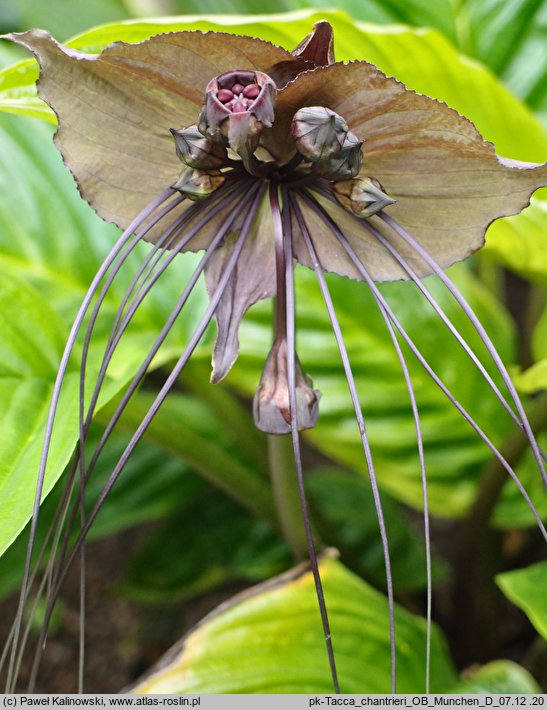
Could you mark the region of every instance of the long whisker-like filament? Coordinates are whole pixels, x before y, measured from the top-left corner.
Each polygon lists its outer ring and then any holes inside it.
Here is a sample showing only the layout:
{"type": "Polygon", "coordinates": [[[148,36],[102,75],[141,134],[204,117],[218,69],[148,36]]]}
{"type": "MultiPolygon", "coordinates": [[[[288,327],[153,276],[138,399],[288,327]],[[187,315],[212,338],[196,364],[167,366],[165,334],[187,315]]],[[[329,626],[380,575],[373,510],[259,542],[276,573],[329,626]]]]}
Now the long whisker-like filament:
{"type": "MultiPolygon", "coordinates": [[[[130,384],[109,422],[94,452],[91,460],[86,470],[83,483],[85,485],[108,439],[131,397],[143,379],[153,358],[161,346],[191,293],[211,255],[232,227],[235,216],[231,215],[225,222],[208,248],[186,287],[183,293],[178,300],[163,328],[130,384]]],[[[172,252],[173,259],[195,234],[197,229],[193,228],[177,246],[172,252]]],[[[67,536],[57,560],[57,567],[59,568],[66,553],[68,542],[67,536]]],[[[251,190],[241,203],[241,207],[245,208],[257,189],[251,190]]],[[[68,530],[72,529],[76,513],[76,508],[74,508],[66,526],[68,530]]],[[[120,330],[116,336],[113,346],[118,342],[124,332],[120,330]]],[[[90,418],[85,424],[85,434],[87,434],[90,423],[90,418]]],[[[196,227],[201,228],[207,219],[203,218],[196,227]]],[[[161,273],[167,268],[168,264],[163,263],[161,273]]],[[[101,372],[104,380],[105,365],[101,372]]],[[[141,300],[145,297],[146,292],[141,295],[141,300]]],[[[100,386],[100,382],[96,388],[100,386]]]]}
{"type": "MultiPolygon", "coordinates": [[[[522,405],[503,362],[481,324],[471,308],[455,285],[436,262],[430,257],[429,265],[433,272],[437,274],[462,308],[473,325],[491,357],[497,369],[506,385],[517,408],[517,414],[513,409],[481,362],[455,326],[409,263],[391,243],[367,220],[360,219],[355,215],[351,215],[357,224],[374,236],[398,263],[423,294],[432,307],[467,354],[477,368],[515,424],[524,432],[529,439],[533,449],[537,447],[536,460],[538,455],[547,462],[547,456],[539,447],[532,433],[533,441],[529,437],[526,413],[522,419],[522,405]]],[[[331,201],[336,202],[332,194],[321,188],[316,188],[316,192],[331,201]]],[[[537,461],[543,477],[544,465],[537,461]]],[[[383,213],[379,214],[386,221],[391,218],[383,213]]],[[[409,239],[413,239],[408,233],[404,232],[409,239]]],[[[423,258],[427,260],[424,251],[423,258]]],[[[413,240],[413,245],[418,243],[413,240]]]]}
{"type": "Polygon", "coordinates": [[[383,308],[388,315],[392,323],[410,348],[421,365],[435,383],[492,452],[517,486],[527,505],[532,513],[543,536],[547,540],[547,531],[530,497],[516,473],[487,435],[445,385],[433,370],[412,340],[375,284],[370,275],[355,253],[347,239],[323,208],[311,197],[305,196],[306,201],[330,228],[371,290],[377,301],[383,308]]]}
{"type": "MultiPolygon", "coordinates": [[[[209,246],[182,294],[175,305],[163,328],[127,389],[121,401],[114,412],[93,453],[91,460],[86,468],[83,485],[85,485],[115,426],[121,416],[131,397],[143,380],[154,357],[163,343],[184,306],[212,254],[232,227],[235,218],[232,214],[225,222],[209,246]]],[[[208,216],[204,217],[181,241],[172,251],[168,262],[164,263],[156,275],[157,279],[167,268],[169,264],[196,233],[213,215],[208,211],[208,216]]],[[[93,395],[92,405],[94,406],[109,362],[115,347],[121,338],[124,331],[120,327],[103,364],[93,395]]],[[[244,209],[256,190],[251,190],[242,201],[240,205],[244,209]]],[[[57,562],[63,561],[66,552],[68,541],[67,536],[57,562]]],[[[70,531],[75,519],[76,509],[73,509],[67,527],[70,531]]],[[[138,302],[135,307],[142,301],[153,284],[149,282],[146,290],[142,292],[138,302]]],[[[84,425],[84,436],[86,436],[91,422],[91,413],[84,425]]],[[[127,320],[133,314],[127,314],[127,320]]]]}
{"type": "Polygon", "coordinates": [[[318,565],[304,483],[297,418],[295,325],[294,265],[293,260],[292,231],[286,193],[283,194],[286,219],[282,220],[276,185],[270,185],[270,201],[274,226],[274,237],[276,253],[276,265],[278,272],[278,283],[281,287],[284,280],[284,294],[286,310],[285,329],[287,348],[287,371],[291,435],[298,487],[310,564],[313,576],[324,633],[331,675],[335,693],[340,693],[340,689],[324,592],[318,565]]]}
{"type": "Polygon", "coordinates": [[[352,401],[361,439],[375,505],[384,556],[390,623],[391,692],[396,693],[396,657],[393,583],[388,538],[380,495],[377,483],[373,459],[365,423],[349,358],[341,330],[327,284],[311,236],[296,200],[292,198],[291,202],[304,240],[312,261],[333,330],[339,351],[352,401]]]}
{"type": "MultiPolygon", "coordinates": [[[[85,422],[81,434],[84,439],[89,428],[107,369],[116,348],[133,317],[146,296],[176,257],[206,224],[231,203],[231,198],[237,199],[243,190],[243,187],[231,191],[218,204],[207,210],[206,214],[183,236],[161,266],[142,286],[116,330],[115,334],[111,333],[91,398],[85,422]]],[[[220,243],[230,228],[228,221],[219,231],[209,247],[209,253],[220,243]]],[[[87,354],[91,337],[91,331],[89,328],[86,337],[86,346],[82,359],[82,370],[86,364],[83,356],[87,354]]],[[[176,239],[181,235],[177,223],[177,228],[168,230],[170,237],[169,241],[176,239]]],[[[187,298],[180,298],[180,307],[169,321],[169,329],[176,317],[186,302],[187,298]]],[[[202,264],[194,275],[196,281],[204,266],[202,264]]],[[[150,364],[152,357],[148,358],[146,368],[150,364]]],[[[158,348],[152,353],[153,357],[159,348],[160,342],[158,348]]],[[[80,394],[83,403],[83,390],[80,394]]],[[[197,210],[192,214],[198,214],[197,210]]]]}
{"type": "Polygon", "coordinates": [[[544,464],[545,454],[540,450],[530,425],[524,408],[509,374],[494,345],[472,309],[460,291],[437,263],[421,245],[389,215],[381,214],[380,216],[396,233],[400,237],[415,250],[418,255],[422,258],[439,278],[449,291],[460,306],[474,327],[496,365],[514,402],[521,419],[520,425],[528,439],[544,482],[547,487],[547,474],[544,464]]]}
{"type": "MultiPolygon", "coordinates": [[[[154,357],[170,331],[175,321],[181,312],[212,254],[233,227],[236,216],[231,214],[220,228],[200,261],[186,287],[171,312],[158,337],[129,385],[108,424],[94,452],[87,470],[87,475],[89,475],[130,398],[137,388],[145,375],[154,357]]],[[[158,278],[179,252],[195,234],[207,218],[204,218],[176,248],[172,250],[169,261],[162,265],[162,271],[157,274],[158,278]]],[[[254,196],[256,189],[250,191],[242,201],[240,207],[244,209],[254,196]]],[[[112,344],[111,349],[107,355],[111,357],[115,346],[119,341],[122,333],[118,333],[112,344]]],[[[146,293],[141,294],[141,298],[145,297],[146,293]]],[[[152,284],[148,284],[147,288],[151,288],[152,284]]]]}
{"type": "Polygon", "coordinates": [[[48,414],[43,447],[37,479],[26,558],[24,568],[11,648],[10,658],[6,681],[6,692],[13,692],[15,680],[15,665],[18,651],[20,630],[22,624],[24,608],[28,594],[28,587],[41,501],[52,433],[61,391],[68,365],[80,328],[94,296],[103,278],[131,240],[136,242],[140,238],[132,235],[174,192],[169,188],[145,208],[126,229],[101,265],[86,294],[74,321],[63,354],[54,386],[48,414]]]}
{"type": "MultiPolygon", "coordinates": [[[[32,572],[29,576],[28,589],[30,590],[35,582],[48,549],[50,549],[50,560],[43,575],[36,593],[33,598],[32,604],[28,610],[28,620],[24,628],[20,641],[14,673],[15,678],[18,677],[28,637],[32,627],[32,620],[45,591],[51,584],[51,576],[55,554],[54,551],[58,548],[64,525],[63,521],[68,509],[69,501],[74,489],[76,478],[75,479],[76,465],[74,465],[66,485],[60,502],[55,512],[53,519],[40,550],[36,558],[32,572]]],[[[0,670],[3,668],[12,643],[17,626],[15,619],[9,633],[7,641],[0,658],[0,670]]],[[[24,603],[28,603],[28,593],[24,603]]]]}
{"type": "Polygon", "coordinates": [[[369,223],[365,221],[364,226],[382,245],[395,259],[402,267],[413,282],[418,288],[457,341],[468,355],[498,398],[500,402],[517,425],[522,427],[522,423],[509,404],[501,392],[484,366],[460,333],[450,320],[442,308],[436,301],[431,293],[406,260],[388,240],[369,223]]]}
{"type": "MultiPolygon", "coordinates": [[[[146,415],[130,440],[87,517],[86,522],[66,558],[63,565],[59,565],[53,588],[48,601],[44,622],[38,642],[29,685],[30,690],[34,687],[39,666],[41,650],[46,636],[52,609],[68,570],[79,550],[104,501],[112,488],[130,456],[145,432],[153,418],[186,365],[205,332],[224,293],[250,231],[265,190],[257,185],[251,193],[252,203],[246,215],[224,271],[207,309],[180,358],[169,375],[146,415]]],[[[233,219],[229,219],[227,223],[232,224],[233,219]]]]}
{"type": "MultiPolygon", "coordinates": [[[[84,477],[80,490],[82,491],[92,470],[127,402],[142,380],[153,358],[159,349],[188,298],[193,287],[197,281],[210,255],[222,240],[230,227],[231,222],[229,220],[219,231],[194,274],[191,281],[177,303],[163,330],[145,359],[129,388],[123,401],[111,421],[109,429],[105,432],[94,453],[93,458],[84,477]]],[[[157,279],[162,275],[173,260],[195,235],[220,209],[210,210],[185,236],[172,251],[168,260],[148,283],[133,306],[131,312],[126,314],[124,320],[105,355],[92,397],[87,417],[82,429],[82,442],[87,437],[93,412],[106,372],[109,363],[116,347],[136,310],[157,279]]],[[[70,530],[74,522],[75,509],[66,527],[70,530]]],[[[79,465],[82,469],[83,455],[82,446],[80,446],[79,465]]],[[[64,556],[68,539],[66,538],[60,557],[64,556]]],[[[250,198],[248,195],[242,203],[242,208],[250,198]]],[[[227,206],[222,203],[219,207],[223,209],[227,206]]],[[[90,340],[89,330],[86,339],[90,340]]]]}

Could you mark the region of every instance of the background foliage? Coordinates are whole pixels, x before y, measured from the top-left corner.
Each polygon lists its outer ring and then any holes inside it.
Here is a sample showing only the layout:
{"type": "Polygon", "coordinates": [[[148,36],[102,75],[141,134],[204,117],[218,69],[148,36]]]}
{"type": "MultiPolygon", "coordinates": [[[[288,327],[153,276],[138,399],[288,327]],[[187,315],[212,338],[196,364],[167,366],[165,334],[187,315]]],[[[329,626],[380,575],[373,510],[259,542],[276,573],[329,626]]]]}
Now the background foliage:
{"type": "MultiPolygon", "coordinates": [[[[292,49],[318,18],[329,18],[335,27],[337,59],[366,58],[414,89],[445,101],[471,118],[502,155],[523,160],[547,160],[547,119],[545,29],[546,5],[538,0],[443,2],[384,0],[337,3],[342,12],[301,10],[289,17],[227,16],[162,18],[119,25],[119,20],[169,13],[274,11],[281,5],[235,0],[225,4],[176,0],[164,3],[113,0],[91,3],[6,0],[4,31],[42,25],[62,39],[79,32],[71,44],[95,52],[116,38],[137,41],[159,31],[175,29],[221,29],[260,36],[292,49]],[[100,21],[114,24],[86,31],[100,21]]],[[[249,405],[270,343],[270,304],[261,304],[251,311],[242,328],[242,355],[226,383],[213,389],[207,383],[212,332],[208,333],[187,376],[158,415],[91,532],[95,539],[152,522],[146,541],[128,562],[119,590],[144,605],[192,599],[227,584],[259,582],[290,567],[292,557],[278,530],[268,479],[266,441],[252,426],[249,405]]],[[[82,202],[51,143],[52,115],[35,97],[36,66],[30,60],[0,72],[0,254],[0,396],[6,407],[2,419],[0,490],[0,588],[5,596],[17,586],[25,535],[17,537],[29,518],[45,413],[66,334],[86,288],[117,234],[82,202]]],[[[384,589],[384,570],[371,496],[363,471],[362,454],[333,338],[312,275],[300,269],[297,286],[299,355],[322,393],[320,424],[308,434],[308,490],[321,540],[339,549],[342,562],[363,578],[359,581],[338,563],[324,562],[332,578],[331,603],[364,629],[367,642],[356,655],[348,640],[349,677],[365,664],[380,685],[388,669],[386,600],[369,585],[384,589]],[[362,620],[363,604],[379,605],[372,621],[362,620]]],[[[404,383],[390,340],[363,285],[332,277],[330,281],[362,397],[386,511],[398,601],[415,612],[423,613],[424,545],[416,529],[422,502],[414,429],[404,383]]],[[[487,247],[475,262],[453,269],[452,275],[491,334],[533,410],[547,384],[547,315],[544,308],[547,271],[546,200],[539,195],[526,213],[494,224],[487,234],[487,247]]],[[[431,510],[440,519],[460,519],[472,509],[491,459],[489,453],[412,359],[409,363],[422,414],[431,510]]],[[[547,582],[536,566],[510,573],[508,569],[527,566],[537,554],[537,538],[530,516],[515,487],[506,485],[477,532],[496,552],[483,559],[484,546],[475,541],[481,573],[475,592],[486,605],[498,600],[492,578],[499,571],[498,586],[528,615],[540,633],[547,582]]],[[[498,445],[511,435],[511,425],[480,376],[415,289],[406,284],[388,284],[382,290],[425,355],[498,445]]],[[[294,582],[281,586],[275,608],[267,607],[268,590],[259,588],[253,597],[280,639],[292,632],[305,643],[293,649],[307,670],[289,681],[275,673],[275,661],[265,646],[253,669],[226,667],[236,686],[174,685],[175,690],[317,689],[325,675],[318,619],[309,622],[313,635],[307,641],[293,624],[295,609],[294,582]]],[[[436,616],[444,631],[436,633],[434,688],[447,691],[457,683],[451,652],[460,665],[515,655],[511,628],[490,648],[465,649],[452,630],[459,620],[448,588],[457,589],[462,570],[451,545],[440,545],[434,567],[437,590],[436,616]]],[[[109,373],[96,426],[97,437],[118,394],[135,372],[193,263],[181,258],[141,309],[109,373]]],[[[77,356],[71,364],[51,459],[43,524],[47,524],[60,491],[55,485],[77,440],[77,356]]],[[[423,621],[401,608],[402,689],[423,688],[424,656],[404,657],[405,644],[423,647],[423,621]]],[[[124,442],[124,430],[133,430],[150,400],[153,379],[134,398],[115,441],[94,475],[90,497],[99,490],[124,442]]],[[[535,688],[523,671],[507,664],[483,669],[477,688],[535,688]]],[[[221,647],[233,658],[236,641],[222,635],[229,613],[203,626],[196,642],[205,661],[221,647]]],[[[204,295],[202,290],[153,365],[161,370],[179,352],[199,314],[204,295]]],[[[485,352],[463,315],[433,279],[427,284],[486,364],[485,352]]],[[[90,358],[90,380],[98,369],[109,324],[125,284],[109,293],[105,318],[90,358]]],[[[524,456],[517,470],[546,517],[547,505],[533,461],[524,456]]],[[[516,656],[541,679],[545,669],[530,627],[516,656]]],[[[253,608],[236,606],[234,635],[247,647],[255,642],[253,608]]],[[[6,66],[20,55],[3,45],[0,56],[6,66]]],[[[286,1],[285,9],[306,8],[308,4],[286,1]]],[[[440,531],[467,523],[438,523],[440,531]]],[[[176,662],[187,671],[185,655],[176,662]]],[[[192,671],[200,678],[200,659],[192,671]]]]}

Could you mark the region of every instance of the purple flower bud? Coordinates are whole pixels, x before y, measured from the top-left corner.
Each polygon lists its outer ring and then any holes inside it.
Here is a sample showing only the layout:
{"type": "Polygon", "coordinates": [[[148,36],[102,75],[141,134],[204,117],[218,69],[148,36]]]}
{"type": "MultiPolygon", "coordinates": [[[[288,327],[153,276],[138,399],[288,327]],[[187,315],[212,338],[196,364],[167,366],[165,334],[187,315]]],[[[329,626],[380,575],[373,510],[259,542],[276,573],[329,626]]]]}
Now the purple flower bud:
{"type": "Polygon", "coordinates": [[[205,104],[201,112],[198,129],[202,134],[213,141],[222,145],[227,145],[244,159],[250,158],[258,144],[258,137],[262,130],[272,126],[274,119],[274,106],[276,94],[275,85],[268,75],[257,71],[233,71],[216,77],[207,85],[205,104]]]}
{"type": "Polygon", "coordinates": [[[328,179],[333,181],[346,180],[353,178],[358,175],[361,169],[363,158],[361,147],[363,143],[353,133],[349,132],[346,137],[342,149],[329,160],[322,162],[316,164],[317,171],[328,179]]]}
{"type": "Polygon", "coordinates": [[[301,108],[294,116],[291,127],[291,132],[298,151],[305,159],[311,162],[322,162],[328,160],[341,151],[349,129],[345,120],[340,116],[326,107],[318,106],[301,108]]]}
{"type": "MultiPolygon", "coordinates": [[[[270,434],[286,434],[291,432],[291,426],[286,341],[281,339],[274,343],[267,359],[262,375],[261,380],[253,401],[253,412],[255,424],[260,430],[270,434]]],[[[317,421],[320,392],[313,389],[311,378],[304,373],[299,362],[296,357],[296,418],[298,430],[313,428],[317,421]]]]}
{"type": "Polygon", "coordinates": [[[171,128],[171,132],[175,140],[176,153],[181,160],[187,165],[192,168],[203,170],[216,170],[223,166],[227,158],[227,152],[224,147],[203,136],[198,130],[197,125],[193,125],[186,128],[177,130],[171,128]]]}
{"type": "Polygon", "coordinates": [[[200,170],[187,167],[182,172],[178,180],[172,187],[193,200],[198,200],[208,197],[224,183],[225,177],[219,172],[211,171],[207,172],[200,170]]]}
{"type": "Polygon", "coordinates": [[[396,200],[388,196],[383,190],[379,182],[372,178],[367,177],[344,181],[335,182],[332,186],[333,193],[340,204],[351,212],[360,217],[368,217],[373,215],[390,205],[395,203],[396,200]]]}

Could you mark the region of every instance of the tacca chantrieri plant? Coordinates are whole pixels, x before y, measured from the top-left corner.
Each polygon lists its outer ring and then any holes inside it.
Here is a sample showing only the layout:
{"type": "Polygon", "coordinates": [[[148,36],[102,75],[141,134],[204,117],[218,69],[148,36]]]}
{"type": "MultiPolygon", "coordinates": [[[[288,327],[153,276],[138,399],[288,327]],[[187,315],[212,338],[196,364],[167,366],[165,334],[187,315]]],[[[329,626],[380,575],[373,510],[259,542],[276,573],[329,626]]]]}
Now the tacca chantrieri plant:
{"type": "MultiPolygon", "coordinates": [[[[542,458],[515,390],[486,333],[443,269],[482,248],[486,228],[496,218],[517,213],[527,205],[532,191],[547,182],[547,167],[499,158],[470,122],[444,104],[415,93],[366,62],[335,63],[331,26],[321,21],[292,53],[257,39],[220,33],[182,32],[159,35],[138,44],[115,43],[95,57],[61,46],[41,30],[9,36],[36,54],[41,68],[38,92],[60,119],[55,141],[82,194],[100,216],[125,230],[94,279],[74,325],[61,366],[51,409],[36,501],[40,494],[59,391],[75,339],[95,294],[99,293],[87,330],[82,361],[80,473],[83,486],[108,438],[203,271],[211,302],[180,358],[122,456],[92,511],[82,521],[81,534],[71,551],[64,549],[49,583],[48,617],[66,570],[133,449],[192,354],[214,315],[219,328],[213,357],[213,383],[225,377],[238,355],[238,326],[247,308],[261,299],[275,297],[275,334],[253,405],[256,425],[267,434],[291,434],[308,540],[335,689],[339,686],[304,495],[298,431],[315,425],[320,397],[299,363],[295,349],[293,270],[295,261],[315,270],[337,341],[355,411],[382,534],[391,613],[392,687],[395,691],[393,603],[388,547],[370,448],[351,368],[324,272],[333,272],[367,283],[388,326],[406,381],[416,425],[427,515],[426,481],[418,411],[398,334],[527,495],[511,467],[427,363],[375,285],[375,281],[414,280],[485,377],[511,417],[527,435],[544,478],[542,458]],[[114,413],[91,460],[84,462],[83,447],[109,362],[134,312],[160,276],[179,252],[205,251],[165,326],[114,413]],[[138,241],[154,243],[120,306],[91,400],[84,412],[85,363],[95,321],[108,288],[138,241]],[[420,280],[432,272],[439,276],[472,320],[501,373],[513,401],[509,404],[420,280]]],[[[29,590],[30,561],[22,589],[20,614],[13,633],[12,668],[8,691],[13,685],[19,649],[22,608],[29,590]]],[[[47,622],[36,655],[34,682],[47,622]]]]}

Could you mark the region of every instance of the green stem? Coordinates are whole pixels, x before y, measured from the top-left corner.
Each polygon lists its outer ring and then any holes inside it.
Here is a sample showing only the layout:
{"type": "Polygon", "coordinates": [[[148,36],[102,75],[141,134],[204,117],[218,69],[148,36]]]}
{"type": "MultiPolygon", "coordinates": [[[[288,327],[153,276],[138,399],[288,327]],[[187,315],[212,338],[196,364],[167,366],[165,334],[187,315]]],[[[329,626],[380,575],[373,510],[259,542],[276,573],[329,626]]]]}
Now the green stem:
{"type": "Polygon", "coordinates": [[[307,558],[307,546],[301,506],[294,463],[292,443],[290,435],[268,435],[268,444],[270,468],[274,500],[277,512],[280,527],[284,538],[296,558],[300,560],[307,558]]]}

